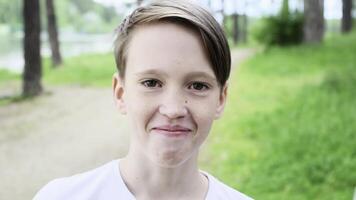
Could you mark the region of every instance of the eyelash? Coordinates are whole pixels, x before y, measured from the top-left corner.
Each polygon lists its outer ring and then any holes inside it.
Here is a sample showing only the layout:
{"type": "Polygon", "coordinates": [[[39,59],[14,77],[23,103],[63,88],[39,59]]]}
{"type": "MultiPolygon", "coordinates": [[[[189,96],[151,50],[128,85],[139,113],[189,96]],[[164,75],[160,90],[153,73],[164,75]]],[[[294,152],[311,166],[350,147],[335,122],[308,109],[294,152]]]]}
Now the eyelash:
{"type": "Polygon", "coordinates": [[[207,83],[201,82],[192,82],[188,87],[190,90],[193,86],[194,88],[194,83],[196,87],[198,85],[203,87],[203,89],[195,89],[193,90],[200,91],[204,91],[210,89],[209,85],[207,83]]]}
{"type": "MultiPolygon", "coordinates": [[[[207,83],[196,81],[189,84],[188,89],[193,89],[197,91],[204,91],[210,89],[210,87],[207,83]],[[191,88],[195,86],[193,85],[197,86],[201,86],[203,88],[197,89],[191,88]]],[[[158,80],[154,79],[148,79],[141,82],[141,83],[144,87],[151,88],[156,88],[157,86],[158,83],[160,85],[157,87],[161,88],[162,87],[162,83],[158,80]]]]}
{"type": "Polygon", "coordinates": [[[141,82],[141,84],[145,87],[149,88],[153,88],[156,86],[151,86],[147,85],[150,84],[154,83],[154,85],[159,84],[160,86],[158,87],[162,87],[162,83],[158,80],[154,79],[148,79],[141,82]]]}

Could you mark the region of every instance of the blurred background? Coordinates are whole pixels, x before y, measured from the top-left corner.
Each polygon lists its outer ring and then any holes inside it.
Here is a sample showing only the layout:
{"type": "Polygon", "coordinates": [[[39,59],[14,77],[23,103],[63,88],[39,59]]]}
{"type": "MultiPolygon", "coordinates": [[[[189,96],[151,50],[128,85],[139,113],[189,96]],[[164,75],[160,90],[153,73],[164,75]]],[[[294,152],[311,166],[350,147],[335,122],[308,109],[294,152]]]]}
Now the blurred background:
{"type": "MultiPolygon", "coordinates": [[[[355,199],[356,173],[356,43],[354,0],[195,0],[211,12],[224,29],[230,44],[233,62],[228,101],[224,117],[215,123],[207,142],[202,148],[199,166],[228,184],[256,199],[334,199],[355,199]]],[[[111,78],[116,69],[113,54],[114,31],[126,15],[138,6],[150,2],[143,0],[14,0],[0,0],[0,199],[31,199],[42,186],[52,179],[70,175],[92,169],[109,161],[124,156],[127,151],[130,132],[124,117],[119,115],[113,102],[111,87],[111,78]]]]}

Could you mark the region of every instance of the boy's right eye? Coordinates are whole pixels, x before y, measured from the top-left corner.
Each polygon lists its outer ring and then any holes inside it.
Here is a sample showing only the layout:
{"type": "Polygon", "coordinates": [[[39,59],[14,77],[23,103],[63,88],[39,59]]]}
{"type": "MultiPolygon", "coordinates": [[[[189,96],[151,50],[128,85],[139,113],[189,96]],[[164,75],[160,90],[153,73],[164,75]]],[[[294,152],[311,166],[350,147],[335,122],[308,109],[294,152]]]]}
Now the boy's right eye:
{"type": "Polygon", "coordinates": [[[162,87],[162,85],[158,80],[152,79],[147,79],[149,80],[145,80],[141,82],[142,85],[146,87],[151,88],[162,87]]]}

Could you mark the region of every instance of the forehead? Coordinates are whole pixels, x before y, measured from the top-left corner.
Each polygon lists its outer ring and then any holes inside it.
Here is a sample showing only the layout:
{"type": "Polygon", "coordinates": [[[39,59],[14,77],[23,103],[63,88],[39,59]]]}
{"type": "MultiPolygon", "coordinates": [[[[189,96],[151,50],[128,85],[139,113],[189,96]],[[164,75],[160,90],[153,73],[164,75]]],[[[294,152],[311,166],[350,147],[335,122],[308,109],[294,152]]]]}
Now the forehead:
{"type": "Polygon", "coordinates": [[[126,73],[137,72],[145,70],[156,69],[166,71],[184,70],[187,71],[204,71],[213,75],[214,76],[211,65],[208,58],[206,50],[198,32],[190,27],[170,22],[157,22],[138,26],[133,32],[128,47],[127,54],[126,73]]]}

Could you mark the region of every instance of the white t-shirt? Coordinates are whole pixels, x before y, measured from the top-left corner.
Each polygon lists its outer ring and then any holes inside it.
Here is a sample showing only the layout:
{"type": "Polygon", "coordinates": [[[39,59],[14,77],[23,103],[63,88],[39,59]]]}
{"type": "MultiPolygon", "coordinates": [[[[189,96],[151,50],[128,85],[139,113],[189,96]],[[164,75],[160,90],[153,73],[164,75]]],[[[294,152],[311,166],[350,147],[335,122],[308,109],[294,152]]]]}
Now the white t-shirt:
{"type": "MultiPolygon", "coordinates": [[[[118,166],[120,160],[114,160],[102,166],[87,172],[64,178],[56,179],[50,182],[39,191],[34,198],[34,200],[134,200],[135,198],[128,189],[123,180],[118,166]]],[[[206,172],[202,172],[208,177],[209,183],[209,187],[206,200],[250,200],[252,199],[224,184],[206,172]]]]}

